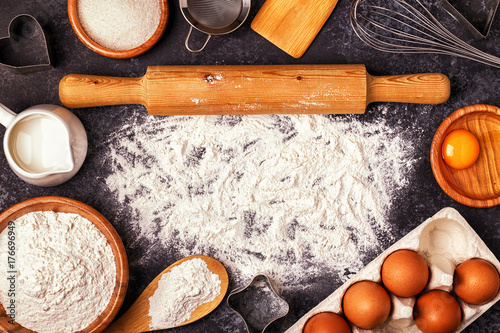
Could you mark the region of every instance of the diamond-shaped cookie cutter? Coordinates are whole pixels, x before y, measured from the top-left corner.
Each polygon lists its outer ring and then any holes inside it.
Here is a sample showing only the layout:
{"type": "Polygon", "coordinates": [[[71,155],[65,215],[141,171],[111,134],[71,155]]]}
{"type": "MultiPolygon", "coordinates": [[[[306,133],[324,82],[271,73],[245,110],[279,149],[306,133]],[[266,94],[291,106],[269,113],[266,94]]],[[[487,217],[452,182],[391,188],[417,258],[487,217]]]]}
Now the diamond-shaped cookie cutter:
{"type": "Polygon", "coordinates": [[[53,68],[53,58],[49,35],[36,18],[28,14],[20,14],[13,18],[10,23],[8,29],[9,36],[0,38],[0,64],[12,72],[24,74],[53,68]]]}
{"type": "Polygon", "coordinates": [[[249,333],[262,333],[275,321],[287,315],[289,311],[289,305],[283,298],[279,296],[271,282],[270,278],[266,274],[258,273],[251,281],[248,285],[236,289],[231,292],[226,300],[229,307],[240,315],[244,322],[249,333]]]}
{"type": "Polygon", "coordinates": [[[486,2],[478,0],[472,0],[466,3],[474,7],[474,10],[461,9],[455,6],[448,0],[440,0],[440,5],[454,18],[463,26],[470,31],[476,40],[482,40],[486,38],[489,33],[496,13],[500,3],[500,0],[487,0],[486,2]],[[481,7],[485,7],[485,14],[483,18],[486,18],[480,28],[474,25],[464,14],[465,11],[472,12],[477,15],[480,11],[476,9],[481,7]]]}

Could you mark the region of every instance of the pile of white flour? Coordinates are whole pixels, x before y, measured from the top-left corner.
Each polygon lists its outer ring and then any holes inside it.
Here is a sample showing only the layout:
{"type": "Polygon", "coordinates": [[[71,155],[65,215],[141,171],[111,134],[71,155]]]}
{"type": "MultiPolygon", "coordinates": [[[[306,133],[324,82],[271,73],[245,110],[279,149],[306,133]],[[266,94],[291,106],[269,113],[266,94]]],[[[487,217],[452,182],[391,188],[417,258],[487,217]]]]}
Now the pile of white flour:
{"type": "Polygon", "coordinates": [[[203,259],[199,258],[195,258],[186,261],[177,266],[173,267],[170,271],[162,275],[158,283],[158,288],[150,299],[149,314],[152,320],[150,329],[172,328],[190,319],[193,312],[202,304],[213,301],[221,293],[221,282],[218,275],[211,272],[203,259]]]}
{"type": "Polygon", "coordinates": [[[412,142],[403,138],[401,128],[390,127],[382,119],[365,124],[354,118],[298,115],[290,116],[252,116],[149,117],[124,126],[104,143],[109,150],[107,164],[111,165],[112,172],[105,181],[118,201],[123,203],[123,214],[117,219],[127,222],[137,238],[130,243],[140,243],[144,239],[175,248],[181,255],[212,254],[227,267],[238,285],[259,272],[269,274],[281,283],[280,287],[301,287],[315,275],[330,271],[357,270],[364,266],[360,253],[380,249],[377,234],[391,235],[386,216],[398,194],[407,184],[416,160],[412,142]]]}
{"type": "MultiPolygon", "coordinates": [[[[89,326],[107,306],[111,298],[116,279],[116,269],[114,256],[112,250],[105,237],[90,221],[77,214],[59,213],[46,211],[26,214],[14,221],[15,243],[15,253],[17,274],[14,299],[16,306],[15,321],[24,327],[39,332],[50,333],[77,332],[89,326]]],[[[8,267],[8,228],[0,234],[0,291],[0,300],[4,306],[10,302],[7,292],[10,286],[5,274],[13,269],[8,267]]]]}

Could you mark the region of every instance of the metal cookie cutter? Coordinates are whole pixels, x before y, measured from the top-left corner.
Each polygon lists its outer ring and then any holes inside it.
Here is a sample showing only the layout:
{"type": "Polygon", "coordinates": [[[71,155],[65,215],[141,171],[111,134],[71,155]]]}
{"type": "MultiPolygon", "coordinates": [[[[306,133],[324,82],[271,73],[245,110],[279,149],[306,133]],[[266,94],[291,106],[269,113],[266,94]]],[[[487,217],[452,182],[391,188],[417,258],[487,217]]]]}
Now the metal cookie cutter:
{"type": "Polygon", "coordinates": [[[284,299],[280,297],[271,283],[267,275],[260,273],[254,277],[248,285],[234,290],[230,293],[227,299],[227,303],[230,308],[238,313],[242,318],[249,333],[263,333],[270,324],[276,320],[283,317],[289,313],[289,305],[284,299]]]}
{"type": "Polygon", "coordinates": [[[26,14],[22,14],[13,18],[9,25],[9,36],[0,39],[0,64],[13,72],[24,74],[52,68],[52,53],[47,32],[43,29],[38,21],[33,16],[26,14]]]}
{"type": "Polygon", "coordinates": [[[468,1],[452,0],[441,0],[440,5],[454,18],[463,26],[470,31],[476,40],[480,40],[485,39],[488,35],[495,15],[500,3],[500,0],[472,0],[468,1]]]}

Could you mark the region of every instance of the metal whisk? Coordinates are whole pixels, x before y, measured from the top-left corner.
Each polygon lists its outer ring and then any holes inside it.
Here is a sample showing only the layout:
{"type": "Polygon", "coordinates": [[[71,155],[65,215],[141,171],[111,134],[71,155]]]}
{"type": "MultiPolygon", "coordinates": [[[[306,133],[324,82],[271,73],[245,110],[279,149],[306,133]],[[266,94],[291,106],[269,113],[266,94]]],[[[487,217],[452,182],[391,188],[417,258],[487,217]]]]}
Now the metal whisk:
{"type": "Polygon", "coordinates": [[[419,0],[353,0],[350,11],[350,23],[358,37],[368,45],[380,51],[394,53],[429,53],[442,54],[466,58],[491,66],[500,68],[500,58],[476,49],[453,34],[441,24],[419,0]]]}

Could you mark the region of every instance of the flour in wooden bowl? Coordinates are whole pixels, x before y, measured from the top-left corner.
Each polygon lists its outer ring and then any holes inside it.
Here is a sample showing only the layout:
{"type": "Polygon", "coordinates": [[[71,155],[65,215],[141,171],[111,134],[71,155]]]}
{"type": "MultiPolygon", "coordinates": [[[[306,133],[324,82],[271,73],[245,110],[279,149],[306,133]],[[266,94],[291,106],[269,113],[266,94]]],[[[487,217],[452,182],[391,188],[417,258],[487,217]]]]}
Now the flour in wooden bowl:
{"type": "Polygon", "coordinates": [[[113,172],[105,180],[124,213],[116,219],[127,224],[127,233],[135,237],[130,243],[162,243],[166,249],[175,249],[180,255],[209,254],[223,262],[239,286],[258,273],[267,273],[281,283],[280,287],[304,288],[317,276],[324,276],[326,271],[344,277],[346,270],[354,272],[364,266],[362,253],[379,252],[382,248],[379,236],[390,237],[390,224],[385,220],[393,202],[408,183],[416,160],[412,142],[403,138],[401,128],[391,127],[381,120],[363,123],[353,117],[293,115],[289,116],[264,115],[255,116],[139,117],[112,134],[105,144],[109,150],[107,163],[113,172]]]}
{"type": "Polygon", "coordinates": [[[49,333],[70,333],[82,330],[91,324],[106,308],[111,298],[116,282],[116,266],[113,252],[105,237],[92,222],[77,214],[44,211],[25,214],[13,222],[13,228],[5,228],[0,235],[0,300],[4,307],[14,299],[15,305],[15,321],[24,327],[38,332],[49,333]],[[12,281],[15,286],[4,275],[11,276],[12,267],[7,264],[14,262],[7,257],[15,257],[16,276],[12,281]],[[13,253],[10,241],[15,241],[15,249],[13,253]]]}

